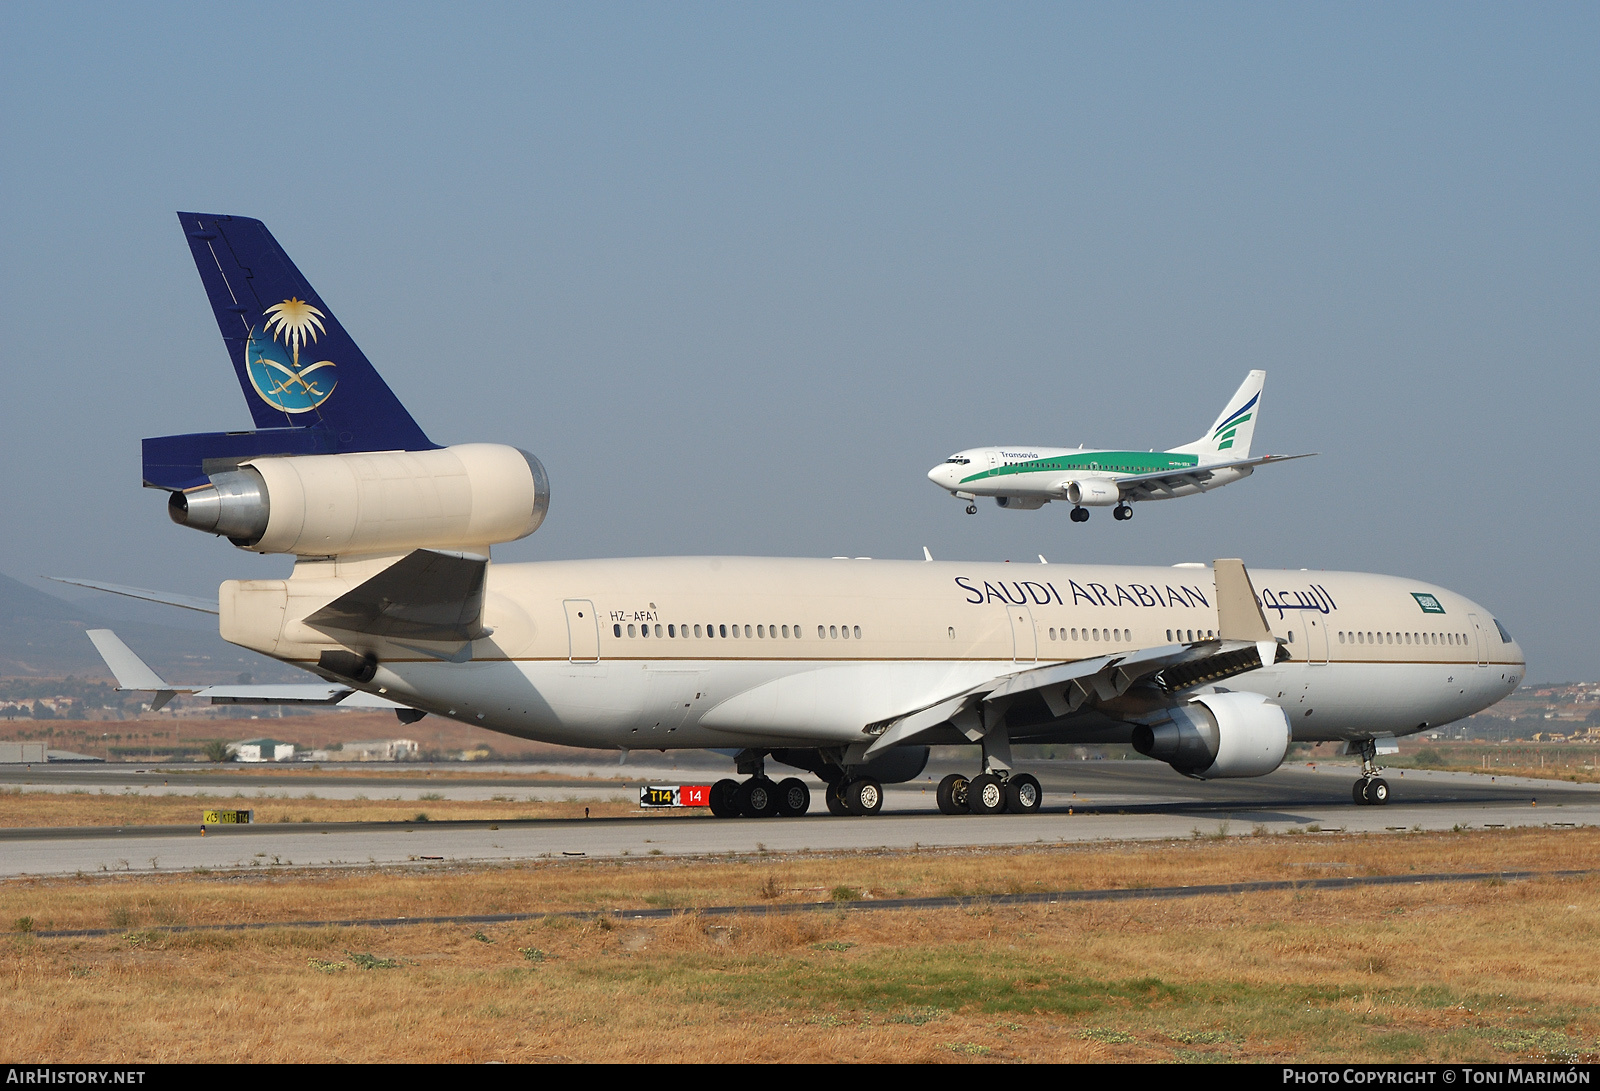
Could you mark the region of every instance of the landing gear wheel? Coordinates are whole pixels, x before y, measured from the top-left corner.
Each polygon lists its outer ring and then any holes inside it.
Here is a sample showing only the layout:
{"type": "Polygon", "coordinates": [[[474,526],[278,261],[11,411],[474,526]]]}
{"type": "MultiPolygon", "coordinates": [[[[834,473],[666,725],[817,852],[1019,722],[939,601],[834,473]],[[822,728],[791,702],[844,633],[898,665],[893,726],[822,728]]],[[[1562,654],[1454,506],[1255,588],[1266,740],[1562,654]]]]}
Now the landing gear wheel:
{"type": "Polygon", "coordinates": [[[1090,513],[1088,509],[1080,507],[1074,507],[1069,515],[1072,522],[1083,522],[1088,520],[1090,513]]]}
{"type": "Polygon", "coordinates": [[[999,778],[991,774],[985,774],[971,780],[968,790],[968,799],[969,813],[976,815],[990,815],[1002,813],[1006,807],[1006,786],[999,778]]]}
{"type": "Polygon", "coordinates": [[[969,783],[966,777],[958,773],[953,773],[943,778],[937,789],[936,797],[940,813],[947,815],[968,814],[968,795],[969,783]]]}
{"type": "Polygon", "coordinates": [[[739,817],[739,810],[735,797],[740,787],[738,782],[732,779],[723,779],[715,782],[710,789],[709,804],[712,814],[719,818],[739,817]]]}
{"type": "Polygon", "coordinates": [[[772,817],[778,813],[778,794],[776,784],[766,777],[754,777],[741,784],[735,797],[739,812],[743,817],[756,818],[772,817]]]}
{"type": "Polygon", "coordinates": [[[1356,805],[1368,805],[1368,800],[1366,796],[1367,780],[1358,780],[1353,784],[1352,791],[1352,796],[1353,800],[1356,805]]]}
{"type": "Polygon", "coordinates": [[[1379,806],[1384,805],[1388,802],[1389,794],[1389,787],[1386,781],[1380,777],[1375,777],[1366,783],[1364,794],[1369,805],[1379,806]]]}
{"type": "Polygon", "coordinates": [[[1131,519],[1133,514],[1133,510],[1130,505],[1123,503],[1116,506],[1113,510],[1113,515],[1116,520],[1121,521],[1125,521],[1131,519]]]}
{"type": "Polygon", "coordinates": [[[806,784],[798,778],[787,778],[777,785],[778,816],[783,817],[803,816],[808,810],[811,800],[811,794],[806,784]]]}
{"type": "Polygon", "coordinates": [[[850,813],[845,804],[842,792],[843,784],[836,782],[827,785],[825,791],[825,803],[830,814],[836,816],[844,816],[850,813]]]}
{"type": "Polygon", "coordinates": [[[1037,779],[1027,774],[1012,776],[1006,784],[1006,809],[1012,813],[1034,813],[1040,810],[1042,803],[1042,789],[1037,779]]]}
{"type": "Polygon", "coordinates": [[[978,510],[975,503],[967,506],[965,510],[966,514],[971,515],[976,515],[978,510]]]}
{"type": "Polygon", "coordinates": [[[883,792],[881,783],[870,777],[865,777],[851,782],[843,788],[841,795],[849,813],[856,816],[875,814],[881,810],[883,799],[883,792]]]}

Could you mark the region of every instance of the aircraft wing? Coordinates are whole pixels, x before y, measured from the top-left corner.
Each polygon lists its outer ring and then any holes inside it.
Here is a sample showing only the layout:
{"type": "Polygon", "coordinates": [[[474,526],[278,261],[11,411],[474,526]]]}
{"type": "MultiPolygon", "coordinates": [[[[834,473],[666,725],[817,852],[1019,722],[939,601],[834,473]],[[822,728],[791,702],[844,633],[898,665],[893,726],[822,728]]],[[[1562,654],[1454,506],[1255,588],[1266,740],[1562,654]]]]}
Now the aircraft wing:
{"type": "Polygon", "coordinates": [[[911,744],[953,726],[973,743],[1004,723],[1005,710],[1020,697],[1038,697],[1055,718],[1065,718],[1087,704],[1113,700],[1141,682],[1152,681],[1170,693],[1230,677],[1287,659],[1287,651],[1271,634],[1242,561],[1234,558],[1214,561],[1218,604],[1218,639],[1151,647],[1064,663],[1053,663],[1003,674],[890,721],[864,753],[869,759],[897,745],[911,744]]]}
{"type": "Polygon", "coordinates": [[[486,637],[492,631],[481,624],[488,558],[464,553],[418,549],[305,618],[312,627],[364,633],[402,639],[462,643],[486,637]]]}
{"type": "Polygon", "coordinates": [[[214,615],[220,614],[217,599],[210,600],[168,592],[163,592],[76,578],[54,577],[43,577],[53,581],[162,604],[214,615]]]}
{"type": "Polygon", "coordinates": [[[1314,452],[1292,455],[1266,455],[1252,458],[1210,463],[1179,470],[1158,471],[1146,474],[1119,476],[1114,479],[1127,499],[1156,499],[1169,495],[1177,488],[1183,486],[1200,486],[1210,481],[1218,470],[1249,467],[1315,456],[1314,452]]]}

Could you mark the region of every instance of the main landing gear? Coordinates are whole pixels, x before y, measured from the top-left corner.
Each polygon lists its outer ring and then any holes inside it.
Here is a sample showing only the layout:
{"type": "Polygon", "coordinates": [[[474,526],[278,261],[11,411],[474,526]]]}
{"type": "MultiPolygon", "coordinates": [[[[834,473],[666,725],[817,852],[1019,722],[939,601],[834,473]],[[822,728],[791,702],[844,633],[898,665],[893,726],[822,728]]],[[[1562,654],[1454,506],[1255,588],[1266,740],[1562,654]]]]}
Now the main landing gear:
{"type": "Polygon", "coordinates": [[[811,800],[809,788],[799,778],[788,778],[778,783],[763,775],[758,775],[742,782],[731,779],[719,780],[711,786],[709,803],[712,813],[718,817],[747,817],[754,818],[799,816],[808,812],[811,800]]]}
{"type": "Polygon", "coordinates": [[[1120,503],[1113,508],[1113,518],[1119,521],[1125,521],[1131,519],[1133,515],[1133,510],[1129,504],[1125,503],[1120,503]]]}
{"type": "Polygon", "coordinates": [[[1075,507],[1071,510],[1070,517],[1073,522],[1083,522],[1087,521],[1090,515],[1090,511],[1086,508],[1080,507],[1075,507]]]}
{"type": "Polygon", "coordinates": [[[947,815],[964,814],[986,815],[1004,813],[1035,813],[1042,806],[1042,789],[1037,779],[1029,774],[986,773],[970,780],[962,774],[954,773],[945,777],[938,786],[936,797],[940,812],[947,815]]]}
{"type": "MultiPolygon", "coordinates": [[[[711,786],[709,804],[714,816],[756,818],[801,816],[808,812],[812,796],[804,781],[792,777],[776,782],[765,774],[765,751],[745,750],[737,758],[739,773],[751,775],[743,782],[729,778],[717,781],[711,786]]],[[[829,812],[835,815],[871,815],[881,812],[884,799],[883,783],[870,776],[849,777],[838,765],[824,765],[812,770],[829,783],[824,798],[829,812]]]]}
{"type": "Polygon", "coordinates": [[[1382,770],[1375,764],[1376,750],[1376,741],[1368,739],[1361,744],[1362,768],[1362,777],[1353,784],[1352,797],[1356,805],[1385,805],[1389,799],[1390,789],[1386,781],[1377,774],[1382,770]]]}

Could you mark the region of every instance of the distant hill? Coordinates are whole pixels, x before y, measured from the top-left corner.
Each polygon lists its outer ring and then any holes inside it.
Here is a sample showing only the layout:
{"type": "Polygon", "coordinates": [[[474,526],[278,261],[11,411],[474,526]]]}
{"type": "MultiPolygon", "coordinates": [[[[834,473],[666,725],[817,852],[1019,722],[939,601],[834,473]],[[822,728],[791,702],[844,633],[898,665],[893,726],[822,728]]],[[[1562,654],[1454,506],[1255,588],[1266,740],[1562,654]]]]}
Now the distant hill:
{"type": "Polygon", "coordinates": [[[107,617],[83,605],[35,589],[0,573],[0,677],[76,677],[110,679],[110,674],[84,632],[92,628],[110,628],[165,678],[179,682],[233,681],[247,671],[256,682],[304,680],[309,676],[223,641],[213,628],[205,631],[107,617]]]}

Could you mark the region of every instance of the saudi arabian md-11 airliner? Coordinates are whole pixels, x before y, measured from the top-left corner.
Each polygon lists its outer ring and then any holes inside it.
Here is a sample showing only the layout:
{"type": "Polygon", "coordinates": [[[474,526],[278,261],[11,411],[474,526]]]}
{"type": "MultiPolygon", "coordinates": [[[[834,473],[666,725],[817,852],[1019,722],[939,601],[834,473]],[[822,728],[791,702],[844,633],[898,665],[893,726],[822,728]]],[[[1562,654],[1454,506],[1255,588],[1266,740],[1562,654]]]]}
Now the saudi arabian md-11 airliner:
{"type": "Polygon", "coordinates": [[[589,748],[728,750],[745,780],[718,780],[708,799],[717,816],[800,815],[811,806],[805,781],[767,776],[769,762],[815,773],[832,814],[876,814],[885,784],[919,777],[932,744],[970,745],[982,766],[944,778],[936,797],[943,813],[1036,812],[1043,801],[1038,779],[1012,768],[1013,743],[1125,743],[1197,780],[1270,774],[1295,740],[1341,740],[1364,760],[1354,802],[1381,805],[1390,792],[1373,761],[1395,738],[1473,714],[1513,691],[1524,676],[1523,651],[1482,605],[1423,580],[1347,572],[1249,571],[1236,559],[1172,567],[710,557],[491,563],[490,547],[535,533],[547,514],[550,487],[539,460],[516,447],[484,443],[438,446],[422,431],[264,226],[255,219],[182,213],[180,219],[257,429],[144,439],[144,484],[165,491],[171,520],[253,551],[294,557],[289,578],[225,581],[216,600],[91,585],[218,614],[223,638],[320,676],[319,685],[190,687],[161,679],[106,630],[95,637],[123,688],[241,701],[391,706],[405,723],[430,713],[524,738],[589,748]]]}
{"type": "Polygon", "coordinates": [[[977,497],[993,496],[998,506],[1009,510],[1035,510],[1052,501],[1063,500],[1072,504],[1071,519],[1076,522],[1088,520],[1090,507],[1110,506],[1117,521],[1132,518],[1131,502],[1174,498],[1207,492],[1249,476],[1256,466],[1305,457],[1309,454],[1248,456],[1253,432],[1258,421],[1265,370],[1252,370],[1207,433],[1196,441],[1167,451],[1149,452],[1079,448],[989,447],[960,451],[929,471],[929,480],[967,503],[967,514],[977,514],[977,497]]]}

